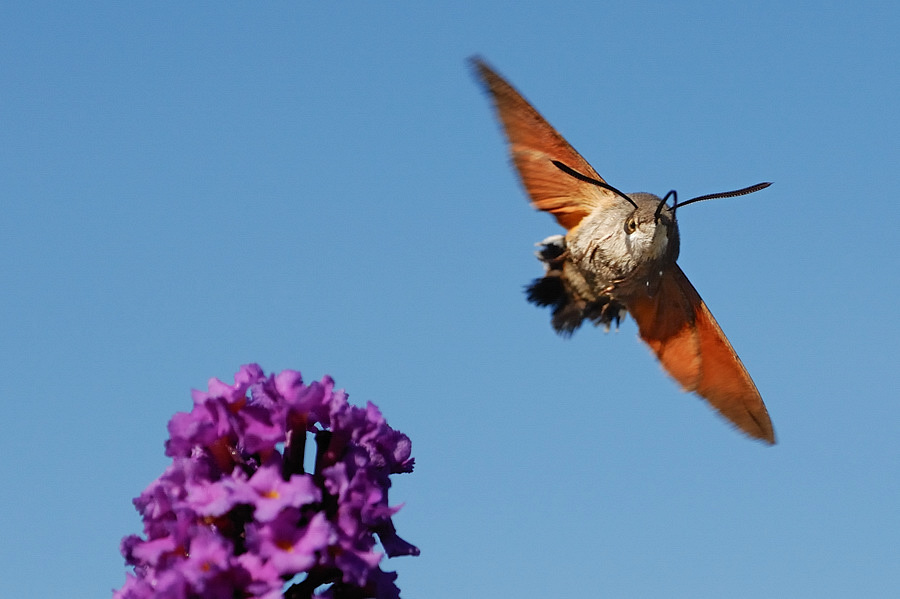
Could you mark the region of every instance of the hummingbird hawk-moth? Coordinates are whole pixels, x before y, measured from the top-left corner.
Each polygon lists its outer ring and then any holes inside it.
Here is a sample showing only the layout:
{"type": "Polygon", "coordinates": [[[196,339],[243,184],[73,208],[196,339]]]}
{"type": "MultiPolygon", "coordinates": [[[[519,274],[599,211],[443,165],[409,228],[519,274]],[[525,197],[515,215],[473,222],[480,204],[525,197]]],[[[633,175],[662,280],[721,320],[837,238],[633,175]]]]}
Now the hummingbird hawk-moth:
{"type": "Polygon", "coordinates": [[[474,69],[493,101],[509,143],[512,160],[534,208],[551,213],[568,232],[544,240],[538,253],[546,272],[526,289],[529,302],[552,309],[552,327],[562,335],[571,335],[585,320],[608,329],[630,313],[638,325],[640,337],[651,348],[666,371],[687,391],[697,393],[745,434],[773,445],[775,438],[769,415],[754,382],[699,294],[676,263],[680,243],[675,210],[688,204],[709,199],[742,195],[768,187],[766,182],[735,191],[705,195],[680,203],[674,190],[661,198],[649,193],[626,194],[611,186],[513,87],[482,60],[472,58],[474,69]]]}

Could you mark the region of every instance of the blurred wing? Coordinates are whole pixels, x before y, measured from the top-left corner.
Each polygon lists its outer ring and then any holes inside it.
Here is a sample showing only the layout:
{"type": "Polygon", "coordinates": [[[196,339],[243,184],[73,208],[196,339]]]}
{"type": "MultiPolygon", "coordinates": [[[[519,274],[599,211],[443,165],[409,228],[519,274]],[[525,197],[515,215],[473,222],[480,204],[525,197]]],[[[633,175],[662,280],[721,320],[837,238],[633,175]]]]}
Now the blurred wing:
{"type": "Polygon", "coordinates": [[[674,264],[662,274],[658,291],[653,297],[645,296],[631,302],[628,308],[637,322],[641,338],[651,347],[666,370],[687,391],[696,392],[736,426],[748,435],[774,444],[775,440],[773,428],[766,408],[754,383],[734,350],[698,293],[678,266],[674,264]]]}
{"type": "Polygon", "coordinates": [[[588,163],[512,86],[480,59],[473,57],[472,62],[479,77],[492,97],[509,142],[511,155],[523,183],[535,207],[553,214],[559,223],[567,229],[572,229],[595,208],[619,201],[613,193],[564,173],[552,161],[558,161],[586,176],[604,181],[588,163]]]}

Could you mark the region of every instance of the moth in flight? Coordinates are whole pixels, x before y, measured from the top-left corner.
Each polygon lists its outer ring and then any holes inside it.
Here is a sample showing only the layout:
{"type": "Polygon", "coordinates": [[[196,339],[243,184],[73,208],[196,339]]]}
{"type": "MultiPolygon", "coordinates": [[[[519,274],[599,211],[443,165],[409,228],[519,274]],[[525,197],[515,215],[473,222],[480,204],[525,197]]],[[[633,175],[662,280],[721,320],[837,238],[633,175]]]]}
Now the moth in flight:
{"type": "Polygon", "coordinates": [[[673,190],[661,198],[648,193],[623,193],[609,184],[513,87],[481,59],[471,59],[476,74],[491,97],[508,141],[513,163],[535,208],[551,213],[568,232],[545,239],[538,254],[546,273],[527,288],[528,301],[552,309],[552,325],[559,334],[569,335],[585,321],[608,328],[630,312],[638,327],[640,336],[653,351],[666,371],[687,391],[697,393],[746,435],[774,445],[774,429],[758,389],[702,299],[675,261],[680,251],[676,211],[683,206],[704,200],[743,195],[761,190],[771,184],[762,183],[738,190],[706,195],[679,203],[673,190]]]}

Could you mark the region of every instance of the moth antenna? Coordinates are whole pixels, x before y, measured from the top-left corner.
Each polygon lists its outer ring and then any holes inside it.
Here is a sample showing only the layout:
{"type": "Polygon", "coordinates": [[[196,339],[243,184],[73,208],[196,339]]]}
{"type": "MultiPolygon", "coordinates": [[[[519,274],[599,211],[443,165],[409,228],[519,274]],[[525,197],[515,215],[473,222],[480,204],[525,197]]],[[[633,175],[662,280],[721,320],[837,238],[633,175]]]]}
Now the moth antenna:
{"type": "Polygon", "coordinates": [[[763,182],[737,190],[717,193],[705,195],[693,198],[682,203],[676,205],[675,208],[679,208],[686,205],[707,200],[721,198],[733,197],[745,195],[759,191],[768,187],[773,183],[770,182],[763,182]]]}
{"type": "Polygon", "coordinates": [[[674,198],[673,201],[673,211],[678,207],[677,194],[676,190],[670,190],[659,203],[655,212],[654,219],[656,221],[658,221],[661,211],[666,204],[670,196],[674,198]]]}
{"type": "Polygon", "coordinates": [[[585,175],[573,169],[560,161],[552,160],[551,162],[558,168],[567,174],[581,181],[592,184],[612,192],[618,195],[627,201],[636,209],[639,209],[636,203],[624,193],[612,186],[604,182],[585,175]]]}

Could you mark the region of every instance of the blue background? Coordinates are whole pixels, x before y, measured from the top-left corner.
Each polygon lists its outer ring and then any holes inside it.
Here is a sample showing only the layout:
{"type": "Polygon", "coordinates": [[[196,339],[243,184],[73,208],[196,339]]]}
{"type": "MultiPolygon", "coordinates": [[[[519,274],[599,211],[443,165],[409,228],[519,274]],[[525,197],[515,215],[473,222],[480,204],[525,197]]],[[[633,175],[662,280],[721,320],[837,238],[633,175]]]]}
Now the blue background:
{"type": "Polygon", "coordinates": [[[900,7],[890,2],[530,2],[166,3],[5,3],[0,10],[0,358],[7,374],[0,462],[0,597],[103,597],[125,581],[118,540],[141,527],[130,500],[165,468],[166,423],[212,375],[229,381],[241,363],[259,362],[268,372],[297,367],[311,381],[329,372],[359,405],[370,399],[412,440],[417,472],[397,478],[391,500],[407,503],[395,520],[400,534],[423,549],[420,557],[389,560],[405,597],[884,597],[900,589],[900,452],[897,351],[900,95],[900,7]],[[628,321],[617,334],[587,328],[566,342],[551,331],[548,313],[526,304],[521,287],[541,272],[531,244],[560,230],[551,217],[531,210],[508,163],[501,132],[464,59],[478,52],[516,85],[610,183],[626,191],[678,192],[683,199],[769,180],[774,186],[751,196],[698,204],[680,213],[683,267],[738,350],[766,400],[780,441],[772,449],[741,436],[665,376],[628,321]]]}

